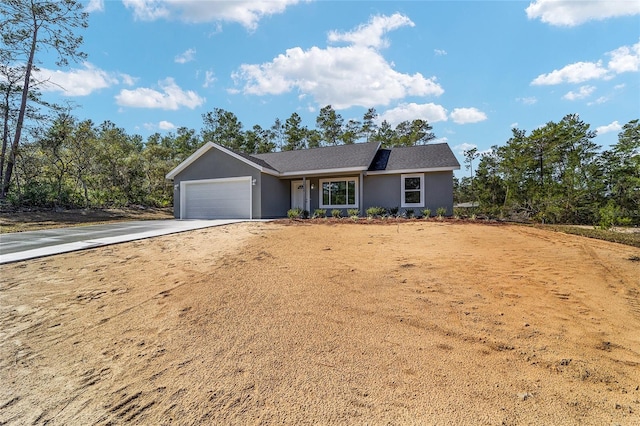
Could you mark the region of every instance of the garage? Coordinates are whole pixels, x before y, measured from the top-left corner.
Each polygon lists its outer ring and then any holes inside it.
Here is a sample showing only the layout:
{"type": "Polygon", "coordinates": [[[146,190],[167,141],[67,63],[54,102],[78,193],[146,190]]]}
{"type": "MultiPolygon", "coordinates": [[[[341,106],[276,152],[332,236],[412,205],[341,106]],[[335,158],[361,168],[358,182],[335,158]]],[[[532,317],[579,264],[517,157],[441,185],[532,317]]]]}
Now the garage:
{"type": "Polygon", "coordinates": [[[180,219],[252,219],[251,176],[243,177],[186,181],[180,182],[181,188],[180,219]]]}

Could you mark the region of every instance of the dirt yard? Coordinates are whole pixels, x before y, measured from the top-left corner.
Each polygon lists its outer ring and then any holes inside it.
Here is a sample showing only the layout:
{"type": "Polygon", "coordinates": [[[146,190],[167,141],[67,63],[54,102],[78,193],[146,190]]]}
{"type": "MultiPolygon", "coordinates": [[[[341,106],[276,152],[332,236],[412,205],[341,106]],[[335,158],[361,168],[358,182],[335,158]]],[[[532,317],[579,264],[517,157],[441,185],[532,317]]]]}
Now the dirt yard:
{"type": "Polygon", "coordinates": [[[386,225],[249,223],[209,229],[0,266],[0,424],[147,424],[313,424],[630,425],[640,425],[640,252],[637,248],[521,226],[469,224],[433,221],[386,225]]]}

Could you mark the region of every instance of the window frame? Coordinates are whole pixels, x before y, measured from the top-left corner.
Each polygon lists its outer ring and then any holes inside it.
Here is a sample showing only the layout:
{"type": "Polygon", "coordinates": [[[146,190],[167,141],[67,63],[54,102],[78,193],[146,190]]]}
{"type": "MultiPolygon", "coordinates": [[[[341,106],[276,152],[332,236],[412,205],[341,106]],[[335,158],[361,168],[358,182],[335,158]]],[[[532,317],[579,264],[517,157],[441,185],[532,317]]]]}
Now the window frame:
{"type": "Polygon", "coordinates": [[[333,177],[329,178],[319,179],[319,204],[320,208],[359,208],[359,177],[333,177]],[[344,182],[346,190],[345,197],[345,201],[349,202],[348,201],[349,197],[349,182],[354,181],[354,204],[324,204],[324,183],[331,183],[344,182]]]}
{"type": "Polygon", "coordinates": [[[425,199],[424,197],[425,193],[424,186],[425,177],[424,173],[413,173],[411,174],[401,174],[401,207],[424,207],[425,203],[425,199]],[[410,189],[405,189],[405,180],[408,178],[420,178],[420,187],[418,190],[410,189]],[[419,192],[420,196],[420,203],[409,203],[405,202],[407,192],[419,192]]]}

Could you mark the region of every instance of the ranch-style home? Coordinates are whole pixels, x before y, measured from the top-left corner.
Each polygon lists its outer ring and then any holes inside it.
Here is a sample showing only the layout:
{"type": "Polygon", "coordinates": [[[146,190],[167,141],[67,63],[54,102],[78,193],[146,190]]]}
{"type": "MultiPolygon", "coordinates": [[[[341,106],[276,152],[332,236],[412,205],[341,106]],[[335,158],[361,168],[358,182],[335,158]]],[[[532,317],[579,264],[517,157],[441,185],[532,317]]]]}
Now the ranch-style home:
{"type": "Polygon", "coordinates": [[[290,208],[302,208],[312,213],[317,209],[326,209],[329,216],[333,209],[340,209],[345,216],[347,209],[359,209],[362,215],[370,207],[399,208],[401,213],[411,208],[418,215],[422,209],[429,208],[434,212],[439,208],[446,208],[451,215],[453,207],[453,171],[460,168],[460,164],[446,143],[384,149],[377,143],[364,143],[251,155],[234,151],[209,141],[165,176],[174,182],[174,216],[180,219],[205,219],[228,218],[261,219],[286,217],[290,208]]]}

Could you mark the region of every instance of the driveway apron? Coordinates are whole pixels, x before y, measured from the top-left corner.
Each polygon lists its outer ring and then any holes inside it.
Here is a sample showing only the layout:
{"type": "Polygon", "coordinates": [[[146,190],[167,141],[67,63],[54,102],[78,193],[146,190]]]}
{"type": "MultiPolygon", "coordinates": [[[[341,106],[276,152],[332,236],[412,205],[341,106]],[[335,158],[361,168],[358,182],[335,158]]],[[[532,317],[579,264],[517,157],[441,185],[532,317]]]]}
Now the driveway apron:
{"type": "Polygon", "coordinates": [[[220,219],[218,220],[157,220],[122,222],[100,225],[83,226],[68,228],[62,228],[4,234],[0,234],[0,264],[9,263],[69,252],[170,234],[246,221],[246,219],[220,219]]]}

